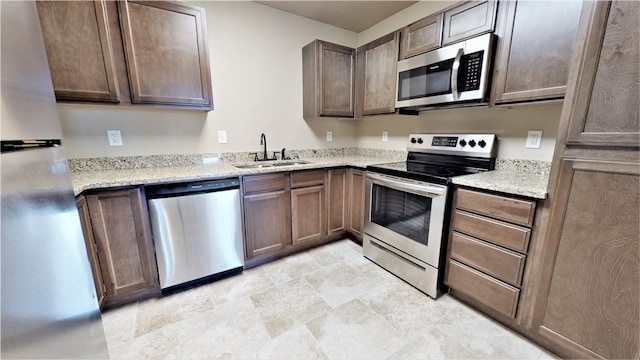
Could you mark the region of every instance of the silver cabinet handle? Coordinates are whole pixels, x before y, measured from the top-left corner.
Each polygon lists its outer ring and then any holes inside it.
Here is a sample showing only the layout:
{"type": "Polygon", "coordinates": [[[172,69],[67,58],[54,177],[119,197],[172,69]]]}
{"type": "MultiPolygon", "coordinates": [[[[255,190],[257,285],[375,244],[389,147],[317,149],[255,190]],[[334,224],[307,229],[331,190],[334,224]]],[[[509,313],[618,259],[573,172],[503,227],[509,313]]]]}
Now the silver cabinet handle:
{"type": "Polygon", "coordinates": [[[451,77],[451,82],[452,94],[455,100],[459,100],[460,96],[458,89],[458,77],[461,60],[461,58],[464,54],[464,49],[460,48],[457,53],[453,63],[451,77]]]}

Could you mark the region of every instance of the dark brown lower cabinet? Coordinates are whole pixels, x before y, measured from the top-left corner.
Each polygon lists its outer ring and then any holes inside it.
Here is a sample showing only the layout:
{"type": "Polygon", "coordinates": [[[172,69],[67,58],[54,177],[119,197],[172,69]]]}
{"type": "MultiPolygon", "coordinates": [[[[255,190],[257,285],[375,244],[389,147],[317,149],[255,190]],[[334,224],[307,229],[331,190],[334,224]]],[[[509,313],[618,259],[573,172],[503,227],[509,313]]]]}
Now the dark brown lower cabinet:
{"type": "Polygon", "coordinates": [[[639,328],[640,310],[640,173],[638,164],[620,164],[575,160],[562,160],[558,188],[567,190],[557,194],[556,203],[551,213],[550,236],[546,245],[547,264],[552,266],[552,271],[546,273],[537,292],[548,295],[539,301],[537,314],[534,321],[541,335],[558,344],[558,355],[588,358],[637,359],[640,354],[639,328]]]}
{"type": "Polygon", "coordinates": [[[348,232],[352,234],[358,240],[362,241],[362,236],[364,224],[365,192],[365,172],[357,169],[349,169],[347,174],[348,178],[348,191],[349,195],[348,218],[348,232]]]}
{"type": "Polygon", "coordinates": [[[346,226],[348,197],[347,190],[347,169],[329,169],[328,173],[327,190],[329,199],[328,200],[328,236],[346,232],[346,226]]]}
{"type": "Polygon", "coordinates": [[[325,197],[326,189],[324,185],[325,174],[325,170],[311,170],[291,173],[291,213],[292,241],[294,246],[325,239],[327,234],[326,217],[326,206],[325,197]]]}
{"type": "Polygon", "coordinates": [[[246,257],[248,259],[258,256],[279,251],[284,249],[291,244],[290,199],[290,192],[283,189],[265,193],[245,195],[243,199],[244,214],[246,257]]]}
{"type": "Polygon", "coordinates": [[[98,248],[93,233],[88,205],[85,196],[79,196],[76,201],[86,247],[89,261],[92,272],[94,282],[96,291],[97,299],[100,309],[103,308],[106,298],[106,287],[102,278],[102,274],[98,257],[98,248]]]}
{"type": "Polygon", "coordinates": [[[493,312],[501,315],[505,321],[516,324],[522,320],[520,306],[525,302],[521,297],[525,267],[529,253],[533,222],[538,204],[538,200],[462,188],[456,188],[454,194],[444,283],[449,286],[453,295],[463,294],[464,299],[489,309],[493,312]]]}
{"type": "Polygon", "coordinates": [[[98,258],[106,292],[105,306],[112,306],[160,294],[157,267],[150,227],[149,217],[143,187],[138,187],[130,189],[115,190],[86,195],[87,203],[95,240],[98,250],[98,258]]]}

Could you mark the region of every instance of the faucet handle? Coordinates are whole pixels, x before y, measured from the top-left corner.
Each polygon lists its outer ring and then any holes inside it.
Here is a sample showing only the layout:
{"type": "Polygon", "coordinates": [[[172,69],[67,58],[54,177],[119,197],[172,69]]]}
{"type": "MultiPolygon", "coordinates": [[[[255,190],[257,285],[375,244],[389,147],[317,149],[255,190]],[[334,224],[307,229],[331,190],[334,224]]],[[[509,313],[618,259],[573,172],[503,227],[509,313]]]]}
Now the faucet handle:
{"type": "Polygon", "coordinates": [[[252,161],[259,161],[258,155],[257,151],[256,153],[249,153],[254,155],[254,160],[252,161]]]}

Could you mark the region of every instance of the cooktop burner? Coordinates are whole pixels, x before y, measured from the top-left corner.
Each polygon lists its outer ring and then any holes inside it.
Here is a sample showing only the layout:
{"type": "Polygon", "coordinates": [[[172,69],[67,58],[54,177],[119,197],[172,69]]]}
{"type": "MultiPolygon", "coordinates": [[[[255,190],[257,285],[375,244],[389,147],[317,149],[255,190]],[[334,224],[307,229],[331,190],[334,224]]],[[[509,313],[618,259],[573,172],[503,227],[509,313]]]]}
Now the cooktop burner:
{"type": "Polygon", "coordinates": [[[495,135],[484,134],[474,135],[458,135],[410,134],[407,148],[409,152],[406,161],[381,164],[368,166],[367,170],[399,177],[431,182],[439,184],[448,184],[452,177],[477,173],[494,169],[495,162],[497,139],[495,135]]]}

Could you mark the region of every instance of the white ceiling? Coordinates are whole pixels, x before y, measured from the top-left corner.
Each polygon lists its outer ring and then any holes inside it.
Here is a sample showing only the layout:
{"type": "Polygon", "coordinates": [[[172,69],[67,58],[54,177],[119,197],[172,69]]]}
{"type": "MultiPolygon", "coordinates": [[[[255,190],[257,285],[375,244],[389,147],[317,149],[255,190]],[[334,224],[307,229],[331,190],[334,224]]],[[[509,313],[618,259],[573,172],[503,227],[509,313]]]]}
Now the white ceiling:
{"type": "Polygon", "coordinates": [[[274,8],[301,16],[348,30],[359,33],[386,18],[416,3],[418,1],[255,1],[255,2],[274,8]]]}

